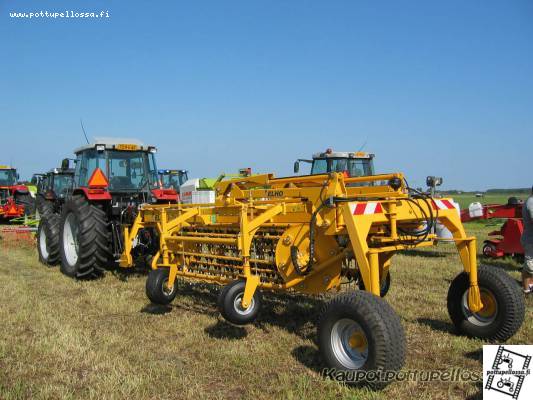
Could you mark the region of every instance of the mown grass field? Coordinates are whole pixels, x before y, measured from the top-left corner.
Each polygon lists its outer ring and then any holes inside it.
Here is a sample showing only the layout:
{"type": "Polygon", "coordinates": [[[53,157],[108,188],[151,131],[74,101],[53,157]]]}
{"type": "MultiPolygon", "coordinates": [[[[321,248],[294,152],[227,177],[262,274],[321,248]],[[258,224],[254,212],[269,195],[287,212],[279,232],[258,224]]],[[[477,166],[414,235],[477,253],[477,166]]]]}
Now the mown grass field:
{"type": "MultiPolygon", "coordinates": [[[[145,276],[108,274],[101,281],[77,282],[62,276],[57,268],[48,268],[38,264],[36,250],[22,243],[6,248],[6,237],[0,241],[0,399],[88,398],[93,399],[216,399],[234,398],[267,399],[389,399],[453,399],[480,398],[481,383],[421,383],[413,382],[393,383],[381,392],[349,388],[320,376],[321,362],[315,340],[315,324],[322,299],[265,294],[265,305],[257,322],[243,328],[227,325],[216,310],[217,289],[209,286],[183,284],[175,301],[168,308],[150,305],[144,293],[145,276]]],[[[406,332],[408,347],[405,369],[444,370],[459,368],[480,372],[482,342],[455,335],[446,310],[446,296],[449,284],[461,268],[453,246],[442,244],[433,249],[395,256],[392,274],[392,288],[386,297],[399,314],[406,332]]],[[[533,343],[533,298],[528,298],[526,322],[510,344],[533,343]]],[[[516,262],[507,260],[489,262],[495,268],[503,268],[518,282],[520,275],[516,262]]],[[[490,228],[478,223],[466,227],[472,233],[482,238],[490,228]]]]}

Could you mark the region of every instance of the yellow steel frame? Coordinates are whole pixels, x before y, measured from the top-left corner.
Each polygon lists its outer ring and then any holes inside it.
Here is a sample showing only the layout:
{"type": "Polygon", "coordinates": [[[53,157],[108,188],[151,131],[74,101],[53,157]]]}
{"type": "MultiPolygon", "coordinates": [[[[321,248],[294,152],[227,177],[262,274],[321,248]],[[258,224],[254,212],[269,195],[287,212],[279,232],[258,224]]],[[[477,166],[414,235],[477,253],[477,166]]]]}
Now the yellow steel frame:
{"type": "MultiPolygon", "coordinates": [[[[237,246],[242,266],[242,276],[246,281],[242,305],[247,308],[257,288],[269,290],[292,290],[316,293],[338,286],[340,270],[337,266],[347,259],[354,259],[365,287],[376,296],[380,294],[380,280],[386,277],[393,255],[400,250],[434,245],[439,238],[432,234],[422,241],[399,234],[399,228],[420,225],[424,220],[422,216],[437,212],[429,201],[409,198],[403,185],[395,189],[387,183],[394,177],[403,182],[402,174],[390,174],[356,178],[344,178],[342,174],[333,174],[283,178],[275,178],[269,174],[240,178],[219,182],[215,188],[217,196],[214,204],[143,205],[132,226],[124,229],[125,248],[120,260],[121,267],[132,267],[132,243],[141,228],[154,228],[160,236],[160,249],[153,259],[152,268],[170,268],[168,286],[172,287],[177,276],[221,284],[229,282],[231,277],[199,273],[190,270],[180,257],[184,243],[196,243],[237,246]],[[349,239],[345,247],[329,248],[329,256],[317,261],[307,275],[291,275],[282,283],[262,281],[258,274],[254,274],[250,265],[250,245],[259,228],[266,227],[283,227],[309,224],[312,215],[325,200],[332,197],[343,200],[322,208],[316,217],[316,246],[324,246],[326,236],[344,236],[349,239]],[[234,226],[238,228],[238,235],[181,234],[182,228],[234,226]],[[354,215],[355,202],[379,201],[382,211],[377,213],[354,215]],[[360,183],[372,183],[365,186],[360,183]]],[[[476,238],[467,236],[456,209],[438,210],[438,220],[451,231],[465,271],[469,274],[470,284],[468,304],[472,312],[478,312],[482,307],[477,281],[476,238]]],[[[287,236],[285,240],[290,242],[295,239],[287,236]]]]}

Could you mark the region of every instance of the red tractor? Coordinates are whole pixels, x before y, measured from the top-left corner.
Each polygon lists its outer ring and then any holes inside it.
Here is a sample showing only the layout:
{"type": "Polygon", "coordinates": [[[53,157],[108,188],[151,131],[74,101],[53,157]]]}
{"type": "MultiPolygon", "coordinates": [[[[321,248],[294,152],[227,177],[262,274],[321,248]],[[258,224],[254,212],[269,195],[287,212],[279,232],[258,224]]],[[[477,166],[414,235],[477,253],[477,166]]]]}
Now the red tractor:
{"type": "MultiPolygon", "coordinates": [[[[101,275],[105,269],[114,265],[123,250],[123,238],[124,226],[133,223],[140,205],[146,203],[176,203],[178,198],[176,190],[163,188],[159,185],[158,172],[155,161],[156,148],[131,139],[123,139],[101,138],[76,150],[74,181],[71,193],[62,206],[59,228],[59,245],[61,264],[61,270],[65,275],[76,278],[89,278],[101,275]]],[[[147,230],[139,234],[135,248],[135,256],[147,260],[155,253],[159,246],[157,237],[154,232],[147,230]]],[[[62,168],[66,170],[69,166],[69,159],[64,159],[62,168]]]]}
{"type": "Polygon", "coordinates": [[[18,183],[19,176],[15,168],[4,166],[0,166],[0,218],[7,219],[11,219],[33,214],[35,202],[27,186],[19,184],[18,183]]]}
{"type": "Polygon", "coordinates": [[[523,202],[514,197],[510,197],[507,204],[498,204],[480,205],[476,208],[474,203],[467,209],[461,211],[461,218],[462,222],[466,222],[474,220],[502,219],[506,220],[500,229],[493,231],[488,234],[490,238],[484,241],[483,246],[483,254],[487,257],[497,258],[509,255],[515,257],[520,261],[523,257],[524,251],[520,241],[523,230],[522,208],[523,202]]]}

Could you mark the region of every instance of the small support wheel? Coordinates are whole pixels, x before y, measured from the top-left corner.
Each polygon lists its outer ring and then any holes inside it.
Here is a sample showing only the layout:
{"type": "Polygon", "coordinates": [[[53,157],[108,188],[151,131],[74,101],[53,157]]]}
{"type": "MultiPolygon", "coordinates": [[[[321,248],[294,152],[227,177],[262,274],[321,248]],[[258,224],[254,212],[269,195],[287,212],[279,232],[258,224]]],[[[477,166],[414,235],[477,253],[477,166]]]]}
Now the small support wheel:
{"type": "Polygon", "coordinates": [[[218,300],[218,306],[221,314],[227,321],[236,325],[244,325],[252,322],[257,318],[261,305],[261,294],[257,289],[252,298],[251,304],[246,309],[242,307],[242,301],[246,284],[244,280],[237,280],[225,286],[220,292],[218,300]]]}
{"type": "Polygon", "coordinates": [[[496,253],[497,249],[495,244],[490,242],[486,242],[483,244],[482,251],[483,255],[486,257],[493,258],[496,253]]]}
{"type": "Polygon", "coordinates": [[[177,279],[175,281],[172,289],[169,289],[167,285],[169,277],[169,268],[158,268],[149,272],[146,284],[146,295],[152,303],[163,305],[168,305],[173,301],[177,294],[177,279]]]}
{"type": "Polygon", "coordinates": [[[481,265],[478,269],[478,284],[483,308],[475,314],[468,309],[468,302],[469,276],[464,272],[458,275],[452,282],[449,288],[447,302],[449,315],[457,330],[467,336],[495,341],[505,341],[514,335],[520,328],[525,318],[525,301],[518,285],[506,272],[499,269],[481,265]]]}
{"type": "MultiPolygon", "coordinates": [[[[391,277],[390,272],[387,272],[387,274],[384,281],[380,283],[380,297],[385,297],[389,290],[391,285],[391,277]]],[[[365,288],[361,275],[359,274],[358,276],[357,283],[360,290],[365,290],[365,288]]]]}

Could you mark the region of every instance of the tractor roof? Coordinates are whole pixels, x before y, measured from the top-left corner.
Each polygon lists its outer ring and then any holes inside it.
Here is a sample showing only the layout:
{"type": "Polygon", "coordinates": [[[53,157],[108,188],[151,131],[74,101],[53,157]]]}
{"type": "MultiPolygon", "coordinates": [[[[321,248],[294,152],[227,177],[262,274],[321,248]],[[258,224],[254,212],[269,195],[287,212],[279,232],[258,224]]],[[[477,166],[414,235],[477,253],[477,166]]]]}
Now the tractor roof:
{"type": "Polygon", "coordinates": [[[61,175],[73,175],[75,171],[75,170],[71,168],[67,169],[55,168],[53,168],[48,171],[48,174],[61,175]]]}
{"type": "Polygon", "coordinates": [[[98,147],[103,146],[103,149],[110,150],[137,151],[155,151],[155,146],[150,146],[146,145],[142,142],[136,139],[130,138],[106,137],[95,137],[93,142],[75,149],[73,153],[77,154],[85,150],[92,149],[98,147]]]}
{"type": "Polygon", "coordinates": [[[16,170],[14,169],[16,168],[12,167],[5,165],[0,165],[0,170],[16,170]]]}
{"type": "Polygon", "coordinates": [[[330,149],[327,149],[325,152],[313,154],[313,159],[334,158],[342,158],[365,159],[370,159],[374,158],[374,154],[359,151],[357,152],[337,152],[330,149]]]}
{"type": "Polygon", "coordinates": [[[160,174],[183,174],[187,172],[187,170],[173,169],[159,169],[158,172],[160,174]]]}

